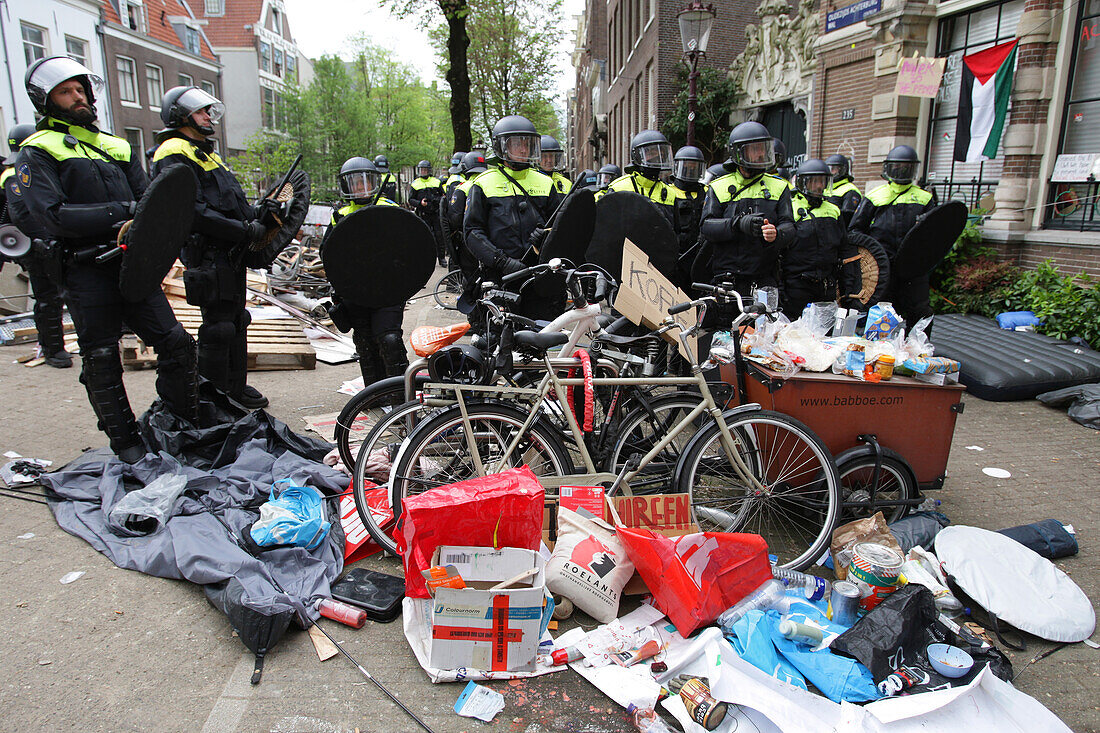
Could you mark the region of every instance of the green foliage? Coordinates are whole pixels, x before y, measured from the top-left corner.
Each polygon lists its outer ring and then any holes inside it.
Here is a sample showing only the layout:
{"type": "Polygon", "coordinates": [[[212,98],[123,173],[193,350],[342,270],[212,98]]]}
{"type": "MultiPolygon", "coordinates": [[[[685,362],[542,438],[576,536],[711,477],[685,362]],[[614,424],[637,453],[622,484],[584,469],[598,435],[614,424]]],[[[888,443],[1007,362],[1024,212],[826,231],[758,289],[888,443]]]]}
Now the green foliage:
{"type": "MultiPolygon", "coordinates": [[[[718,162],[724,159],[730,130],[729,115],[737,96],[734,83],[725,70],[711,67],[699,68],[697,83],[697,96],[695,128],[696,146],[700,148],[708,162],[718,162]]],[[[689,88],[688,79],[689,70],[686,64],[679,64],[677,71],[677,87],[680,91],[662,127],[662,131],[670,141],[674,150],[686,144],[689,88]]]]}

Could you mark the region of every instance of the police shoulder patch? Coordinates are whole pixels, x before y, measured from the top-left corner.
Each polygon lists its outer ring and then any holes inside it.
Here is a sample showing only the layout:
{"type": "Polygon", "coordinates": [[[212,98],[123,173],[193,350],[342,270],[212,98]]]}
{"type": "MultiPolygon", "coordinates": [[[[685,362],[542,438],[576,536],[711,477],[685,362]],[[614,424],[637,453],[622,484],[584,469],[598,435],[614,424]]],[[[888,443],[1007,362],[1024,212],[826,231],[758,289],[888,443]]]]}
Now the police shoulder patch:
{"type": "Polygon", "coordinates": [[[29,188],[31,185],[31,174],[29,164],[25,162],[20,164],[17,170],[18,180],[24,187],[29,188]]]}

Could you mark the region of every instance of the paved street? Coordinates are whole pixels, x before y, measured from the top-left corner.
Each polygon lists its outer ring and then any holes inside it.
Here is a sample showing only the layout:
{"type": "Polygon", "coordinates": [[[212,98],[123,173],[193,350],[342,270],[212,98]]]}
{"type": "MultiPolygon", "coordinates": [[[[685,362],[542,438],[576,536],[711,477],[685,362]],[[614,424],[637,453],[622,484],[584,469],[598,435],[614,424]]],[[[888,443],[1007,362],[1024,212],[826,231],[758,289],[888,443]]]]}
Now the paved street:
{"type": "MultiPolygon", "coordinates": [[[[0,561],[0,623],[8,640],[0,645],[0,730],[168,731],[405,731],[417,728],[340,656],[319,664],[305,632],[293,629],[267,658],[262,685],[249,686],[253,657],[234,636],[224,616],[207,604],[199,587],[119,570],[87,544],[60,531],[45,506],[4,498],[0,535],[5,550],[0,561]],[[87,572],[77,582],[63,586],[58,579],[74,569],[87,572]]],[[[968,398],[956,430],[941,508],[954,522],[995,529],[1051,517],[1074,524],[1081,547],[1080,555],[1058,562],[1096,602],[1100,601],[1100,515],[1095,496],[1100,477],[1100,435],[1035,402],[991,403],[968,398]],[[1012,478],[994,479],[981,473],[984,466],[1010,470],[1012,478]]],[[[431,685],[409,652],[399,624],[369,624],[359,631],[331,624],[325,627],[436,731],[492,730],[528,733],[630,731],[625,713],[571,671],[513,684],[493,683],[507,698],[507,706],[492,725],[458,717],[451,709],[461,685],[431,685]]],[[[87,448],[105,445],[77,377],[80,369],[26,368],[13,362],[31,346],[0,347],[0,450],[52,460],[59,467],[87,448]]],[[[1026,667],[1026,662],[1051,645],[1030,639],[1027,652],[1012,655],[1020,688],[1048,706],[1076,731],[1100,731],[1100,651],[1076,643],[1026,667]]],[[[357,365],[319,366],[315,371],[258,372],[249,380],[272,400],[271,413],[301,431],[303,416],[338,411],[347,398],[335,392],[341,382],[358,374],[357,365]]],[[[436,309],[430,296],[409,308],[405,325],[451,323],[457,314],[436,309]]],[[[152,400],[154,372],[150,370],[125,375],[131,401],[139,411],[152,400]]],[[[394,559],[368,560],[368,566],[399,573],[394,559]]]]}

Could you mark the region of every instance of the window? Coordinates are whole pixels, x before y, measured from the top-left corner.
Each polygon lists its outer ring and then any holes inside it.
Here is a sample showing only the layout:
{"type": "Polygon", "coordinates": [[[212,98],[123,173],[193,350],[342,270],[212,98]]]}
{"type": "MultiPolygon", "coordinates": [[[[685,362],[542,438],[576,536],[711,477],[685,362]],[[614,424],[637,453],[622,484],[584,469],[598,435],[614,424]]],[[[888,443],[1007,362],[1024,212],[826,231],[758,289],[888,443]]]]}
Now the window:
{"type": "Polygon", "coordinates": [[[262,71],[271,73],[271,45],[261,41],[259,45],[260,53],[260,67],[262,71]]]}
{"type": "Polygon", "coordinates": [[[119,11],[122,24],[132,30],[144,33],[147,29],[144,8],[141,0],[119,0],[119,11]]]}
{"type": "Polygon", "coordinates": [[[264,87],[263,90],[262,116],[262,123],[264,127],[274,129],[276,122],[275,116],[276,114],[276,96],[274,90],[270,88],[264,87]]]}
{"type": "Polygon", "coordinates": [[[1003,152],[999,151],[995,159],[978,163],[954,162],[954,143],[963,56],[1012,39],[1024,7],[1024,0],[1008,0],[970,12],[945,18],[939,24],[936,56],[947,58],[943,80],[937,97],[933,100],[927,148],[924,159],[926,175],[930,186],[936,190],[940,201],[961,196],[971,206],[996,185],[1000,177],[1003,164],[1003,152]]]}
{"type": "Polygon", "coordinates": [[[273,7],[271,11],[272,29],[281,36],[282,34],[282,29],[280,15],[279,10],[273,7]]]}
{"type": "Polygon", "coordinates": [[[293,82],[297,80],[296,65],[296,51],[292,50],[288,50],[285,55],[285,62],[287,79],[293,82]]]}
{"type": "Polygon", "coordinates": [[[185,40],[185,44],[188,51],[194,54],[201,54],[200,36],[197,29],[186,27],[184,31],[185,40]]]}
{"type": "Polygon", "coordinates": [[[36,61],[47,56],[46,37],[46,31],[41,28],[21,22],[21,31],[26,63],[28,67],[36,61]]]}
{"type": "Polygon", "coordinates": [[[87,65],[87,45],[86,41],[70,36],[65,36],[66,50],[66,54],[74,60],[83,65],[87,65]]]}
{"type": "Polygon", "coordinates": [[[205,0],[204,6],[205,14],[208,16],[222,16],[224,13],[224,0],[205,0]]]}
{"type": "Polygon", "coordinates": [[[282,77],[283,59],[283,51],[278,48],[274,48],[274,58],[273,73],[278,76],[282,77]]]}
{"type": "Polygon", "coordinates": [[[201,89],[212,96],[217,97],[215,83],[205,80],[201,80],[200,85],[201,89]]]}
{"type": "Polygon", "coordinates": [[[134,104],[139,103],[137,88],[135,69],[135,63],[133,59],[117,56],[116,59],[116,67],[118,76],[119,96],[121,102],[134,104]]]}
{"type": "Polygon", "coordinates": [[[162,69],[154,65],[146,65],[146,74],[148,98],[150,106],[158,107],[164,95],[162,69]]]}
{"type": "Polygon", "coordinates": [[[141,160],[144,169],[147,162],[143,139],[143,131],[139,128],[124,128],[124,137],[130,145],[134,156],[141,160]]]}
{"type": "Polygon", "coordinates": [[[179,73],[177,77],[177,86],[193,86],[193,77],[187,74],[183,73],[179,73]]]}

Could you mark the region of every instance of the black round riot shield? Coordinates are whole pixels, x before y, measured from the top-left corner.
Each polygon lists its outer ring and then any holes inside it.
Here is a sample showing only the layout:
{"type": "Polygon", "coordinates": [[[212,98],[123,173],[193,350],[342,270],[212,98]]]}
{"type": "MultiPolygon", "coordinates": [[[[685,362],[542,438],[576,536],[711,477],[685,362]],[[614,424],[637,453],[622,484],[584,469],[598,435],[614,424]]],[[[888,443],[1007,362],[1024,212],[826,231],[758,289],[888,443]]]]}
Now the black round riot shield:
{"type": "Polygon", "coordinates": [[[291,242],[297,235],[303,224],[310,204],[311,186],[308,174],[301,170],[295,170],[279,192],[272,192],[267,198],[273,198],[285,204],[278,228],[270,230],[260,241],[252,245],[244,256],[244,264],[248,267],[258,269],[269,268],[276,258],[291,242]]]}
{"type": "Polygon", "coordinates": [[[891,267],[890,261],[882,245],[874,238],[862,232],[854,230],[848,230],[848,237],[856,247],[860,258],[859,263],[862,285],[860,294],[840,294],[843,295],[857,295],[857,299],[865,305],[874,305],[884,297],[890,281],[891,267]]]}
{"type": "Polygon", "coordinates": [[[939,264],[949,251],[965,227],[968,211],[966,204],[957,200],[947,202],[933,209],[921,217],[903,239],[892,262],[892,274],[897,281],[908,281],[928,275],[939,264]]]}
{"type": "Polygon", "coordinates": [[[596,202],[596,215],[594,232],[586,254],[587,261],[600,265],[617,278],[621,275],[623,242],[628,239],[645,252],[653,266],[671,280],[675,278],[679,246],[671,224],[652,201],[638,194],[620,191],[606,194],[596,202]]]}
{"type": "Polygon", "coordinates": [[[432,232],[422,220],[411,212],[395,206],[369,206],[341,219],[333,228],[324,244],[322,258],[327,278],[340,298],[363,307],[376,308],[403,304],[427,283],[435,268],[435,244],[432,232]]]}
{"type": "Polygon", "coordinates": [[[589,190],[576,190],[566,197],[555,217],[550,231],[539,253],[539,262],[545,263],[554,258],[566,259],[577,265],[583,264],[593,233],[596,220],[596,205],[593,192],[589,190]]]}
{"type": "Polygon", "coordinates": [[[183,163],[167,167],[152,181],[137,204],[133,219],[121,238],[126,247],[120,270],[120,291],[127,300],[139,301],[161,287],[161,282],[179,256],[181,248],[190,234],[194,215],[197,190],[197,180],[193,172],[183,163]]]}

